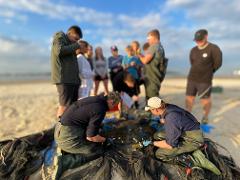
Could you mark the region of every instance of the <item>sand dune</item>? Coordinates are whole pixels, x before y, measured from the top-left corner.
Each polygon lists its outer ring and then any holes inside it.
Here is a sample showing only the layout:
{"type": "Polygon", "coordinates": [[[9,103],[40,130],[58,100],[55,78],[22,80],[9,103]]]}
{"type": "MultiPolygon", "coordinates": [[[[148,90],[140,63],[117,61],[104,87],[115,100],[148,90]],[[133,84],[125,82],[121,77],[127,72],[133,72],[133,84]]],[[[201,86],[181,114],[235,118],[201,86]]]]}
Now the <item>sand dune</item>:
{"type": "MultiPolygon", "coordinates": [[[[11,84],[11,83],[0,85],[0,140],[26,135],[46,129],[53,126],[56,121],[55,115],[58,102],[56,90],[55,86],[47,82],[37,83],[17,83],[11,84]]],[[[210,120],[211,124],[215,127],[210,134],[205,135],[227,148],[238,164],[240,165],[240,107],[240,79],[215,79],[213,85],[222,86],[224,89],[223,93],[216,93],[212,95],[213,99],[213,105],[210,120]]],[[[185,89],[186,83],[186,79],[167,78],[162,85],[161,96],[168,102],[176,104],[184,108],[185,89]]],[[[193,110],[193,114],[201,120],[201,107],[198,98],[193,110]]],[[[144,99],[142,97],[141,101],[143,106],[144,99]]],[[[144,92],[140,95],[144,96],[144,92]]]]}

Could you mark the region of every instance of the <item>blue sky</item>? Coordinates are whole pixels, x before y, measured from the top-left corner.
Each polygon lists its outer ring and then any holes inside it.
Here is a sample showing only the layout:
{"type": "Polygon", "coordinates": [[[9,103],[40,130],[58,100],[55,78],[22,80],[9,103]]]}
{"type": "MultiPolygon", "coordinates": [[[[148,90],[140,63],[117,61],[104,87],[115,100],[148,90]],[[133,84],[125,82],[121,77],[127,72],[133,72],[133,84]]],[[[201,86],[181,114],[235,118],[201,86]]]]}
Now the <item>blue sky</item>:
{"type": "Polygon", "coordinates": [[[50,54],[51,38],[54,33],[61,30],[65,32],[70,25],[77,24],[82,28],[85,40],[89,41],[94,47],[99,46],[103,47],[105,56],[110,56],[109,46],[115,44],[119,47],[120,53],[124,55],[124,48],[133,40],[138,40],[143,44],[146,40],[146,33],[153,28],[158,28],[161,33],[161,41],[165,49],[167,55],[170,61],[169,66],[169,70],[176,71],[187,74],[189,67],[189,62],[188,58],[190,49],[196,44],[192,41],[194,33],[197,29],[204,28],[208,29],[209,33],[209,41],[217,44],[223,51],[224,62],[222,67],[218,74],[231,74],[234,69],[240,68],[239,58],[240,40],[240,28],[239,24],[240,14],[240,3],[236,0],[229,1],[227,0],[202,0],[201,3],[197,0],[127,0],[116,1],[112,0],[63,0],[59,1],[53,0],[0,0],[0,73],[50,72],[50,54]]]}

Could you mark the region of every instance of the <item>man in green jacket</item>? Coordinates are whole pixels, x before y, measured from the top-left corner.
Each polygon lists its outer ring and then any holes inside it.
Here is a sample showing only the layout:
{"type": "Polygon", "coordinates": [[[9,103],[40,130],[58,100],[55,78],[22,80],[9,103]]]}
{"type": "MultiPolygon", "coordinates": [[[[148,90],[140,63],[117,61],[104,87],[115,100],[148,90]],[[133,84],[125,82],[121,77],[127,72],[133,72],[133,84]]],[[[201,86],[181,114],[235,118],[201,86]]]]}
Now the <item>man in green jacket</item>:
{"type": "Polygon", "coordinates": [[[80,38],[82,38],[82,32],[79,26],[71,26],[68,30],[66,34],[63,32],[58,32],[54,35],[52,44],[51,53],[51,77],[52,83],[56,85],[59,97],[59,107],[57,113],[57,117],[61,117],[66,108],[72,104],[73,102],[77,100],[78,96],[78,91],[81,81],[80,83],[79,73],[76,54],[75,51],[81,47],[81,43],[80,38]]]}

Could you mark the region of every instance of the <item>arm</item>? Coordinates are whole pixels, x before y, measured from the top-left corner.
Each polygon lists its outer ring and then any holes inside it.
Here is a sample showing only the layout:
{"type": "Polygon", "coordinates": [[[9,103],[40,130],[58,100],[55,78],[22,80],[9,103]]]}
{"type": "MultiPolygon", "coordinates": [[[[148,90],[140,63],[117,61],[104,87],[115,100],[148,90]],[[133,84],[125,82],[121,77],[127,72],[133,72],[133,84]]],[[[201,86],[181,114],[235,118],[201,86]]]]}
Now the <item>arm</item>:
{"type": "Polygon", "coordinates": [[[181,114],[176,112],[172,112],[165,116],[165,124],[164,124],[166,135],[166,140],[160,141],[156,141],[154,142],[154,146],[161,148],[171,149],[178,146],[179,139],[181,135],[182,134],[180,129],[177,127],[179,126],[178,124],[179,118],[181,121],[181,114]]]}
{"type": "Polygon", "coordinates": [[[222,53],[219,47],[215,47],[217,48],[214,48],[213,53],[213,72],[215,72],[221,67],[222,63],[222,53]]]}
{"type": "Polygon", "coordinates": [[[77,49],[81,47],[80,46],[77,42],[69,45],[65,45],[64,42],[64,37],[62,36],[60,37],[56,37],[53,41],[53,49],[54,53],[58,56],[64,56],[72,54],[74,54],[77,49]]]}
{"type": "Polygon", "coordinates": [[[99,135],[98,132],[99,134],[99,129],[102,121],[105,115],[105,113],[94,113],[90,120],[88,125],[87,127],[86,134],[86,138],[88,141],[97,142],[103,142],[107,139],[106,138],[99,135]]]}
{"type": "Polygon", "coordinates": [[[145,64],[149,63],[152,59],[153,58],[153,54],[147,53],[145,56],[141,54],[142,55],[138,55],[139,58],[142,63],[145,64]]]}
{"type": "Polygon", "coordinates": [[[153,145],[160,148],[170,149],[174,148],[172,146],[168,144],[165,140],[161,140],[163,141],[155,141],[154,140],[153,145]]]}

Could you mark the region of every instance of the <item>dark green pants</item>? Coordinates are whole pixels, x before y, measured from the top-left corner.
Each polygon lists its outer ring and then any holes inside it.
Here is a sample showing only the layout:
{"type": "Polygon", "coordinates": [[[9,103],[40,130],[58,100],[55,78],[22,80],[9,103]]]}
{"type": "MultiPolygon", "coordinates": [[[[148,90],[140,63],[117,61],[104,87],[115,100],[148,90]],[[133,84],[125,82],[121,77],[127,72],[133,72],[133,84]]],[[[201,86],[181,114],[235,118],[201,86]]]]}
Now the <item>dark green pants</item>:
{"type": "Polygon", "coordinates": [[[145,78],[144,83],[146,95],[146,99],[148,99],[152,97],[159,97],[159,93],[161,85],[161,83],[157,82],[155,82],[149,78],[145,78]]]}
{"type": "MultiPolygon", "coordinates": [[[[201,131],[202,130],[195,130],[193,131],[188,131],[184,132],[182,136],[180,138],[179,146],[172,149],[158,148],[158,149],[155,154],[157,158],[162,160],[165,161],[169,161],[173,159],[176,156],[183,153],[192,152],[198,149],[204,142],[203,135],[201,131]]],[[[161,132],[163,131],[159,132],[156,132],[154,135],[154,139],[157,140],[164,140],[165,138],[165,132],[161,132]]]]}
{"type": "Polygon", "coordinates": [[[101,143],[97,143],[91,142],[86,140],[85,129],[84,129],[80,127],[70,126],[66,126],[60,125],[62,124],[58,122],[55,128],[55,132],[54,137],[57,144],[60,149],[66,152],[74,154],[81,154],[88,157],[99,155],[101,155],[103,152],[103,148],[101,143]]]}

